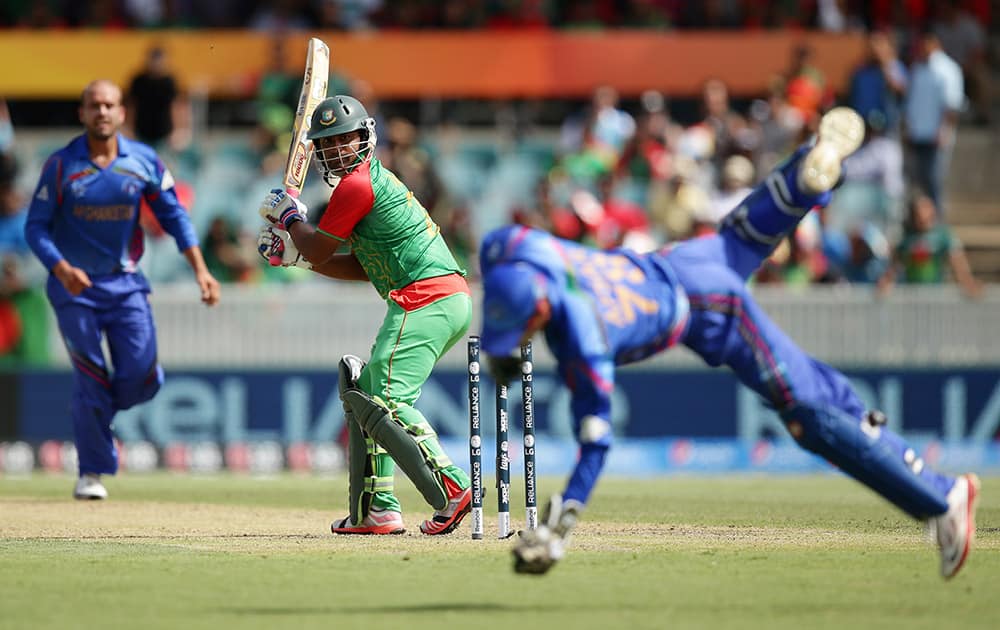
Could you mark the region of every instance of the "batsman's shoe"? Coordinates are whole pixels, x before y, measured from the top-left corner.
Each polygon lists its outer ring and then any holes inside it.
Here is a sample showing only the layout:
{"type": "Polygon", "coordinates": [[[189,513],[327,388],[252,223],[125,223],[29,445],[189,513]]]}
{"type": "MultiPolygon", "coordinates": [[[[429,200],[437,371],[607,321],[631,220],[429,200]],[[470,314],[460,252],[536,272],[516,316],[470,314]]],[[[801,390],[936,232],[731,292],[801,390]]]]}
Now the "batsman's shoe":
{"type": "Polygon", "coordinates": [[[397,511],[371,508],[367,516],[357,525],[352,523],[349,516],[332,523],[331,530],[334,534],[357,535],[394,535],[406,533],[401,513],[397,511]]]}
{"type": "Polygon", "coordinates": [[[100,480],[100,476],[95,474],[84,474],[79,477],[74,489],[74,498],[80,500],[102,500],[108,498],[108,492],[100,480]]]}
{"type": "Polygon", "coordinates": [[[975,515],[980,487],[980,479],[974,474],[966,474],[959,477],[947,497],[949,509],[945,513],[932,519],[941,556],[941,574],[943,578],[948,579],[956,575],[963,565],[969,553],[975,537],[975,515]]]}
{"type": "Polygon", "coordinates": [[[544,574],[554,566],[564,556],[572,533],[578,522],[583,506],[580,502],[573,500],[564,501],[560,495],[553,495],[548,502],[541,524],[534,530],[522,531],[519,539],[512,550],[514,558],[514,569],[515,573],[539,575],[544,574]]]}
{"type": "Polygon", "coordinates": [[[842,173],[842,163],[845,158],[859,148],[864,138],[865,126],[861,117],[850,107],[837,107],[827,112],[820,121],[816,143],[803,158],[799,166],[798,189],[806,195],[818,195],[833,189],[839,181],[842,173]]]}
{"type": "Polygon", "coordinates": [[[458,527],[466,515],[470,513],[472,493],[470,488],[462,489],[446,475],[442,475],[446,492],[449,498],[448,505],[442,510],[435,511],[431,519],[425,520],[420,526],[421,532],[427,535],[441,535],[450,533],[458,527]]]}

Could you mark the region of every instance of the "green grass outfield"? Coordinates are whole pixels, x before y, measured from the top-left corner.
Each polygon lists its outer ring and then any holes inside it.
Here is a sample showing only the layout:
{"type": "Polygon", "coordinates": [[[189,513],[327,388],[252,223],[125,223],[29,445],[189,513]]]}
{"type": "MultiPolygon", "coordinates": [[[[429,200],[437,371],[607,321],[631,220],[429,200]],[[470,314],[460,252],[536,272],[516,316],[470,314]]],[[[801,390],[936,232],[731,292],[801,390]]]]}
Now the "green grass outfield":
{"type": "MultiPolygon", "coordinates": [[[[487,496],[487,541],[470,541],[467,523],[450,537],[420,536],[417,526],[428,513],[405,478],[398,483],[409,533],[391,537],[333,537],[327,528],[346,503],[346,480],[288,476],[263,480],[237,476],[199,477],[162,474],[109,478],[110,501],[80,503],[70,499],[73,478],[38,474],[26,479],[0,478],[0,628],[277,628],[370,629],[453,628],[574,630],[580,628],[848,628],[961,629],[1000,628],[1000,478],[984,478],[977,546],[960,576],[946,583],[937,576],[937,550],[924,541],[921,527],[856,483],[841,476],[667,478],[652,480],[604,479],[598,487],[567,557],[546,576],[517,576],[511,572],[510,541],[495,541],[495,494],[487,496]]],[[[522,493],[512,496],[514,524],[523,524],[522,493]]],[[[561,487],[561,479],[542,479],[542,496],[561,487]]]]}

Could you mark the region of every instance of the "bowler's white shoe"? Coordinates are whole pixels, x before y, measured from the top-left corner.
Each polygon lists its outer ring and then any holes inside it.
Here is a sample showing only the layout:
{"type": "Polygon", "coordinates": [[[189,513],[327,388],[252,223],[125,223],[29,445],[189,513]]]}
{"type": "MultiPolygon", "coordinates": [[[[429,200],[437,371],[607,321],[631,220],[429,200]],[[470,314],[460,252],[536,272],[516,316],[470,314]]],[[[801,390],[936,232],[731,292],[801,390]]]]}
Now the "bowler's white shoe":
{"type": "Polygon", "coordinates": [[[947,496],[948,506],[947,512],[931,519],[936,535],[941,557],[941,574],[946,580],[956,575],[963,565],[968,555],[975,537],[975,515],[980,487],[980,479],[972,473],[960,476],[947,496]]]}
{"type": "Polygon", "coordinates": [[[803,159],[799,167],[799,190],[805,194],[814,195],[828,191],[836,186],[842,173],[842,163],[845,158],[859,148],[864,138],[865,126],[861,117],[850,107],[837,107],[826,113],[821,119],[817,135],[817,142],[803,159]]]}
{"type": "Polygon", "coordinates": [[[81,500],[102,500],[107,498],[108,494],[106,489],[100,481],[100,476],[95,474],[84,474],[79,477],[74,490],[74,498],[81,500]]]}

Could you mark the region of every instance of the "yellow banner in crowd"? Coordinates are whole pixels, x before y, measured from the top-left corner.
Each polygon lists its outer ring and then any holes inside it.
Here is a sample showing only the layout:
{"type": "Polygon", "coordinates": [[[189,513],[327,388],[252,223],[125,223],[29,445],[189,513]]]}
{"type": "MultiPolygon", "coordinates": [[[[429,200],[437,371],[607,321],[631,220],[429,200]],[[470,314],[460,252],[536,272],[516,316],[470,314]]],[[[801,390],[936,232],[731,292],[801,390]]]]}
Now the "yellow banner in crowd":
{"type": "MultiPolygon", "coordinates": [[[[308,36],[319,35],[331,46],[333,70],[348,77],[366,79],[382,98],[461,97],[497,98],[516,97],[583,97],[599,84],[611,84],[628,96],[653,87],[673,96],[696,96],[707,78],[722,78],[736,95],[763,94],[773,77],[788,70],[795,49],[805,43],[814,50],[814,64],[825,73],[831,89],[842,90],[852,69],[864,58],[863,36],[779,31],[732,33],[657,33],[646,31],[613,31],[588,33],[475,31],[471,32],[391,32],[368,34],[298,33],[287,36],[282,47],[285,66],[293,75],[301,72],[308,36]]],[[[217,97],[240,97],[252,94],[258,77],[273,65],[274,36],[246,31],[52,31],[46,32],[0,31],[0,95],[9,98],[76,98],[86,81],[102,76],[124,84],[138,71],[150,47],[160,45],[166,50],[171,68],[182,87],[217,97]]]]}

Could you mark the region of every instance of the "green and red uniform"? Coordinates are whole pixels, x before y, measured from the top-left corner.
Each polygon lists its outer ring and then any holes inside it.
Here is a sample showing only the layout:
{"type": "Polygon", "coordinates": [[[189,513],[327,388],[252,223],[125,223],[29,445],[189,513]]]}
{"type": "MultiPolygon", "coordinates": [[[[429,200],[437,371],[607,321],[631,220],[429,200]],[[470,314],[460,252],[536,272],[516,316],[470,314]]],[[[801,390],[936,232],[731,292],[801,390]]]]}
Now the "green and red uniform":
{"type": "Polygon", "coordinates": [[[947,226],[939,224],[924,232],[912,232],[905,234],[896,249],[897,257],[903,264],[905,282],[915,284],[935,284],[944,282],[949,259],[953,252],[962,245],[947,226]]]}
{"type": "MultiPolygon", "coordinates": [[[[438,359],[465,335],[471,319],[471,297],[464,270],[459,266],[440,233],[440,229],[409,189],[374,157],[340,180],[318,225],[318,232],[348,244],[388,308],[358,383],[360,389],[385,403],[398,421],[413,435],[420,436],[440,472],[465,489],[470,485],[468,475],[447,458],[426,418],[413,406],[438,359]]],[[[400,511],[399,503],[393,493],[394,461],[368,437],[366,446],[375,466],[368,491],[374,492],[371,506],[400,511]]]]}

